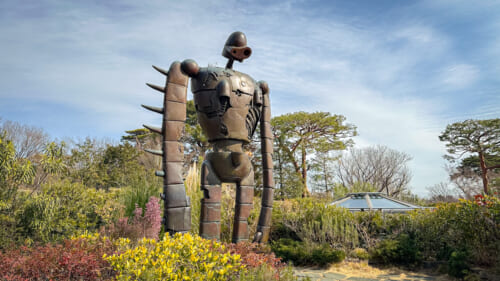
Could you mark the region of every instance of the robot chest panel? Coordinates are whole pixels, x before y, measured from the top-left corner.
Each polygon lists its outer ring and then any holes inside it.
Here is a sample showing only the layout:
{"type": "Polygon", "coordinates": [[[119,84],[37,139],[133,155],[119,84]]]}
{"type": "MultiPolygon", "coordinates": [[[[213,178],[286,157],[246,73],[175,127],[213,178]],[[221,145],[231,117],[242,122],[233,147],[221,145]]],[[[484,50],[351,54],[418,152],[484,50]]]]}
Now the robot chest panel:
{"type": "Polygon", "coordinates": [[[194,100],[199,111],[213,111],[225,106],[236,108],[247,108],[252,105],[254,93],[256,86],[255,81],[248,75],[231,70],[219,68],[206,68],[201,70],[197,78],[192,79],[192,90],[194,94],[194,100]]]}

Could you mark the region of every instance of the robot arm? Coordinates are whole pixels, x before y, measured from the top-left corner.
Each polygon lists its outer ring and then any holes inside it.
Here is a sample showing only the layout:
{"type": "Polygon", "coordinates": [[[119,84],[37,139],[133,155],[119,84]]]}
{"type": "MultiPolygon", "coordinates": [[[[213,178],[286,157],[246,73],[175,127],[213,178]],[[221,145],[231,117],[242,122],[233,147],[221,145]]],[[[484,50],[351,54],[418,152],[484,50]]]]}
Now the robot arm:
{"type": "Polygon", "coordinates": [[[164,115],[161,128],[143,125],[151,131],[162,135],[162,151],[150,150],[145,151],[162,156],[162,171],[157,171],[155,175],[164,177],[163,192],[161,196],[164,201],[165,215],[162,222],[165,226],[165,230],[172,234],[178,232],[188,232],[191,228],[191,218],[190,199],[186,195],[185,187],[183,181],[182,174],[184,145],[180,140],[184,130],[186,117],[187,87],[189,77],[181,70],[181,62],[173,62],[168,71],[168,72],[160,68],[153,66],[159,72],[167,76],[166,86],[162,87],[150,84],[146,84],[154,89],[163,93],[164,97],[163,108],[142,105],[144,108],[164,115]]]}
{"type": "Polygon", "coordinates": [[[263,177],[262,206],[259,217],[259,221],[254,239],[254,242],[265,243],[269,239],[270,229],[270,224],[272,212],[274,180],[273,179],[273,161],[272,157],[273,149],[273,136],[271,130],[271,126],[270,122],[271,116],[269,96],[269,88],[267,82],[260,81],[258,84],[262,90],[262,94],[263,98],[262,103],[262,117],[260,123],[261,149],[262,153],[263,177]]]}

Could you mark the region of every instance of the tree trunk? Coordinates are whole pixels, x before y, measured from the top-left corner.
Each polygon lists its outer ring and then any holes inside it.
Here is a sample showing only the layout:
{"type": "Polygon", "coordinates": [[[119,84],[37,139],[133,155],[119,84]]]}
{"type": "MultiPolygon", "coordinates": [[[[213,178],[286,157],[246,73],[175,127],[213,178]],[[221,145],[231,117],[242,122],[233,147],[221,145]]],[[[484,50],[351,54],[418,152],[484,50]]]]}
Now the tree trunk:
{"type": "Polygon", "coordinates": [[[283,167],[282,167],[283,165],[280,152],[279,151],[279,150],[277,151],[279,171],[279,176],[280,186],[279,184],[281,196],[282,200],[283,200],[285,196],[283,188],[283,167]]]}
{"type": "Polygon", "coordinates": [[[485,158],[483,153],[481,152],[479,152],[479,156],[481,172],[481,177],[482,177],[484,193],[487,194],[488,194],[488,185],[487,170],[485,162],[485,158]]]}
{"type": "Polygon", "coordinates": [[[325,188],[325,192],[328,192],[328,184],[327,173],[326,164],[326,160],[323,160],[323,168],[324,180],[325,188]]]}
{"type": "Polygon", "coordinates": [[[302,197],[308,197],[309,195],[309,193],[307,185],[307,173],[306,156],[306,152],[305,147],[302,146],[301,152],[302,156],[301,163],[303,188],[302,197]]]}

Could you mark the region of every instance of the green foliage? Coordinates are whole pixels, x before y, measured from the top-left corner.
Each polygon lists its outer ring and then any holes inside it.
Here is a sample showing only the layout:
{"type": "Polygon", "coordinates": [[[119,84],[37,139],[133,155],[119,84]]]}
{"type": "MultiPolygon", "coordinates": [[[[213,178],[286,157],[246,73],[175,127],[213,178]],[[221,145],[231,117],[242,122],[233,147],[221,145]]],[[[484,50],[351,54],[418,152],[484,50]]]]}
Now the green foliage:
{"type": "Polygon", "coordinates": [[[294,265],[315,265],[324,266],[333,263],[340,262],[345,259],[345,253],[341,250],[337,250],[326,244],[320,244],[301,242],[286,238],[283,238],[272,242],[271,246],[276,255],[284,259],[282,260],[293,262],[294,265]]]}
{"type": "Polygon", "coordinates": [[[204,158],[205,152],[209,147],[208,139],[203,132],[197,118],[197,113],[194,102],[193,100],[189,100],[186,105],[186,119],[185,132],[182,138],[182,141],[187,144],[185,148],[186,163],[191,163],[196,162],[201,163],[200,158],[204,158]]]}
{"type": "Polygon", "coordinates": [[[350,252],[349,256],[353,258],[357,258],[361,260],[368,260],[370,257],[370,255],[366,249],[362,248],[356,248],[350,252]]]}
{"type": "MultiPolygon", "coordinates": [[[[24,205],[17,218],[23,236],[31,240],[44,242],[57,241],[70,236],[86,231],[95,231],[103,224],[105,211],[106,202],[115,200],[114,195],[101,190],[97,190],[93,188],[87,188],[79,183],[72,183],[68,181],[61,181],[44,185],[40,193],[35,193],[30,197],[25,199],[24,205]]],[[[116,210],[110,210],[111,213],[116,210]]]]}
{"type": "Polygon", "coordinates": [[[273,210],[273,223],[271,237],[273,248],[279,256],[295,262],[306,263],[300,257],[308,255],[312,250],[305,250],[309,247],[319,247],[323,244],[328,244],[335,249],[342,249],[353,257],[357,257],[357,252],[368,251],[372,259],[383,263],[407,265],[418,265],[425,261],[441,261],[447,263],[450,274],[455,275],[469,267],[482,266],[500,269],[500,259],[498,255],[500,248],[500,198],[478,195],[474,201],[461,200],[457,203],[440,204],[434,209],[417,210],[406,213],[359,212],[353,214],[341,208],[333,208],[310,198],[275,202],[273,210]],[[463,259],[463,252],[467,252],[467,258],[463,259]],[[354,252],[353,247],[363,247],[354,252]],[[346,226],[352,228],[346,231],[346,226]]]}
{"type": "Polygon", "coordinates": [[[332,115],[327,112],[317,112],[313,113],[301,112],[296,112],[283,115],[272,118],[271,123],[277,147],[277,153],[283,161],[279,161],[278,169],[287,162],[291,163],[296,173],[301,175],[302,184],[302,196],[308,195],[307,184],[307,156],[318,151],[325,153],[335,150],[342,150],[352,144],[352,137],[356,135],[355,126],[345,123],[345,117],[341,115],[332,115]]]}
{"type": "MultiPolygon", "coordinates": [[[[276,214],[273,218],[275,223],[281,224],[286,227],[302,240],[310,243],[327,244],[333,247],[348,250],[358,246],[358,235],[355,225],[353,224],[354,218],[353,214],[346,209],[339,207],[318,202],[310,198],[304,198],[275,203],[274,209],[276,210],[276,214]]],[[[272,234],[274,238],[277,234],[272,234]]]]}
{"type": "Polygon", "coordinates": [[[500,118],[484,120],[466,120],[462,122],[458,122],[448,125],[445,130],[439,137],[440,140],[447,142],[446,146],[450,154],[459,154],[462,152],[496,152],[500,144],[500,118]]]}
{"type": "Polygon", "coordinates": [[[464,154],[468,155],[477,156],[479,161],[479,165],[483,182],[484,193],[489,194],[487,174],[489,169],[500,168],[499,163],[494,163],[493,166],[487,166],[486,157],[491,159],[496,158],[500,155],[500,118],[495,119],[481,120],[466,120],[462,122],[458,122],[448,125],[439,137],[440,140],[446,143],[447,150],[449,154],[446,157],[453,162],[457,158],[461,158],[464,154]]]}
{"type": "Polygon", "coordinates": [[[6,134],[0,131],[0,248],[4,248],[9,245],[15,242],[19,239],[19,234],[17,233],[17,229],[15,217],[21,205],[17,196],[19,185],[29,183],[32,181],[34,174],[34,169],[29,160],[15,158],[15,148],[12,142],[6,139],[6,134]]]}
{"type": "Polygon", "coordinates": [[[44,151],[41,157],[40,163],[42,167],[44,172],[48,174],[56,174],[56,175],[64,173],[67,169],[66,163],[64,161],[64,153],[66,146],[65,142],[58,143],[54,142],[50,142],[45,146],[44,151]]]}
{"type": "Polygon", "coordinates": [[[333,187],[333,192],[336,199],[343,197],[349,193],[364,192],[377,192],[377,188],[371,184],[370,183],[362,182],[356,182],[350,186],[345,186],[339,183],[335,184],[333,187]]]}
{"type": "Polygon", "coordinates": [[[138,175],[143,176],[147,175],[145,168],[139,164],[138,158],[143,152],[138,150],[128,143],[115,146],[108,145],[105,150],[102,157],[102,162],[100,162],[98,167],[103,183],[104,188],[118,187],[123,187],[128,185],[133,177],[138,175]]]}
{"type": "Polygon", "coordinates": [[[6,139],[5,133],[0,132],[0,203],[0,207],[5,206],[11,203],[10,201],[14,198],[19,184],[28,183],[33,179],[34,171],[30,161],[16,158],[15,153],[15,148],[12,142],[6,139]]]}
{"type": "Polygon", "coordinates": [[[144,209],[150,197],[154,196],[158,196],[161,192],[162,188],[161,179],[153,176],[147,177],[143,177],[137,176],[130,179],[129,186],[123,188],[120,194],[120,200],[125,207],[125,216],[131,218],[137,206],[144,209]]]}
{"type": "Polygon", "coordinates": [[[83,143],[76,144],[76,147],[71,150],[71,154],[68,163],[70,170],[69,176],[75,181],[81,182],[84,185],[89,187],[100,188],[104,187],[104,179],[100,176],[104,173],[100,172],[99,165],[102,161],[105,148],[104,145],[100,144],[94,139],[87,138],[83,143]]]}
{"type": "Polygon", "coordinates": [[[458,250],[452,252],[448,261],[448,273],[452,276],[461,278],[465,276],[469,273],[470,265],[469,258],[470,256],[467,250],[458,250]]]}
{"type": "Polygon", "coordinates": [[[372,259],[381,261],[386,264],[398,264],[413,265],[418,264],[422,262],[422,256],[417,244],[414,238],[406,234],[402,234],[397,237],[397,240],[390,239],[382,240],[371,252],[372,259]]]}
{"type": "Polygon", "coordinates": [[[145,128],[140,128],[132,130],[124,131],[128,134],[126,135],[121,137],[121,141],[126,141],[130,143],[134,143],[137,146],[142,148],[143,147],[149,142],[154,139],[160,137],[158,134],[154,133],[149,130],[145,128]]]}

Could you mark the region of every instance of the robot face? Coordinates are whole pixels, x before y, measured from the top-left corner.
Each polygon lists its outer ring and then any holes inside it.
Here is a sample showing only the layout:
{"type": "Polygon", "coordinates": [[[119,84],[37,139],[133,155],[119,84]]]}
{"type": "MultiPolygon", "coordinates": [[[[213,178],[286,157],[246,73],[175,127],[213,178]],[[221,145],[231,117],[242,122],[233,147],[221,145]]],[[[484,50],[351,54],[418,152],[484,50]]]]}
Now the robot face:
{"type": "Polygon", "coordinates": [[[223,49],[222,55],[227,58],[231,60],[237,60],[241,62],[251,56],[252,51],[251,48],[247,46],[247,42],[245,34],[241,32],[233,32],[227,40],[223,49]]]}
{"type": "Polygon", "coordinates": [[[240,47],[226,46],[224,49],[224,56],[230,59],[233,59],[238,61],[241,62],[245,59],[246,59],[251,56],[252,51],[250,47],[240,47]]]}

